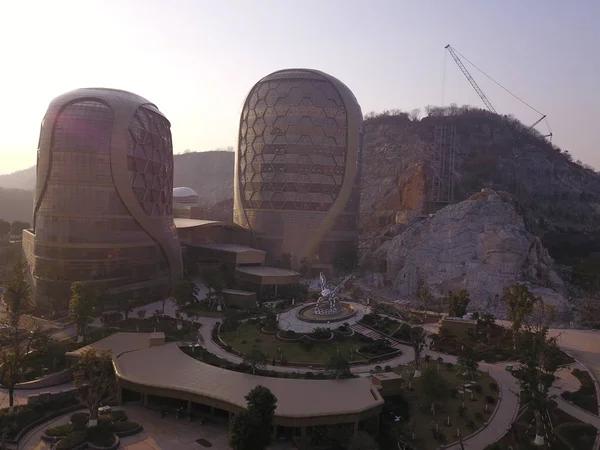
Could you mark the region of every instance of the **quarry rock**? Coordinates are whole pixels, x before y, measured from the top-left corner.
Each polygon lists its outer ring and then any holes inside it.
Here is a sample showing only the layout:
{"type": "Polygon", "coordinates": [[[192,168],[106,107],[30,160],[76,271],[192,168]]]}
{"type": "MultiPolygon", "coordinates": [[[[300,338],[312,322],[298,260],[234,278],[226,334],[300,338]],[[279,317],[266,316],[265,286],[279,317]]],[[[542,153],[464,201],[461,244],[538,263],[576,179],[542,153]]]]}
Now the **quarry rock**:
{"type": "Polygon", "coordinates": [[[387,277],[392,283],[394,292],[404,298],[415,298],[420,285],[427,285],[435,296],[442,296],[450,290],[468,289],[471,296],[471,309],[501,313],[503,306],[500,300],[504,288],[515,282],[527,283],[533,291],[559,310],[567,309],[567,303],[562,293],[563,283],[553,268],[554,262],[538,238],[527,230],[516,204],[508,194],[485,189],[479,193],[462,202],[444,207],[435,214],[414,224],[385,244],[387,277]]]}

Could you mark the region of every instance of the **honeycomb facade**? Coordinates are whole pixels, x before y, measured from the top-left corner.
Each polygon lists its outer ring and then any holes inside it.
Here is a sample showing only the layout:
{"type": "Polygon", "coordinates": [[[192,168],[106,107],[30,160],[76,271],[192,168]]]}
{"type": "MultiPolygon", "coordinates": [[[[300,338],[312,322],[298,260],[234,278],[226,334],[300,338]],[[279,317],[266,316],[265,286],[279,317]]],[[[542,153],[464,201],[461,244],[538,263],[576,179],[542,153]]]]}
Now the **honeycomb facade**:
{"type": "Polygon", "coordinates": [[[94,88],[76,90],[58,97],[51,102],[42,123],[39,142],[33,228],[23,232],[24,253],[29,264],[36,303],[60,298],[62,305],[68,300],[70,286],[75,280],[101,284],[113,292],[130,291],[141,293],[146,291],[167,292],[172,282],[180,278],[182,273],[181,251],[172,216],[173,160],[170,123],[150,101],[131,93],[112,89],[94,88]]]}
{"type": "Polygon", "coordinates": [[[259,81],[251,90],[246,99],[241,114],[235,172],[234,222],[254,231],[259,246],[266,251],[269,259],[274,262],[284,253],[290,253],[293,267],[298,269],[304,257],[315,268],[330,268],[338,254],[357,244],[358,232],[361,145],[362,141],[362,115],[360,107],[351,91],[336,78],[316,70],[300,69],[289,69],[272,73],[259,81]]]}

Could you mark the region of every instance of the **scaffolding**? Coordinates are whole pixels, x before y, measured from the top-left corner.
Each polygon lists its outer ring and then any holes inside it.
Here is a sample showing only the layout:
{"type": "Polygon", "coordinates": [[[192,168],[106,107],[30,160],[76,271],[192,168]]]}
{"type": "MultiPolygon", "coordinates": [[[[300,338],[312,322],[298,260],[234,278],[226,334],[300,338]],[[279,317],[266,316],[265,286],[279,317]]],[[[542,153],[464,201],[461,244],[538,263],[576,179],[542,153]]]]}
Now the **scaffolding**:
{"type": "Polygon", "coordinates": [[[433,172],[429,202],[441,204],[449,204],[454,202],[454,171],[456,147],[456,127],[448,125],[435,126],[434,133],[434,149],[433,172]]]}

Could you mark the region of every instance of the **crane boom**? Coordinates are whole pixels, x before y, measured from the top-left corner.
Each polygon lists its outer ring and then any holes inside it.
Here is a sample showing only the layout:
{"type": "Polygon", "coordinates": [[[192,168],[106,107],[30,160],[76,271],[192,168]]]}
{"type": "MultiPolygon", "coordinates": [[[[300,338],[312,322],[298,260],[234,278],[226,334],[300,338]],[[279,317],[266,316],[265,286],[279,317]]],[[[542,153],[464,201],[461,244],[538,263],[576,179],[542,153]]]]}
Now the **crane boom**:
{"type": "Polygon", "coordinates": [[[476,82],[458,56],[452,47],[448,44],[445,48],[446,48],[456,63],[472,86],[481,99],[490,111],[497,114],[497,112],[491,103],[476,82]]]}

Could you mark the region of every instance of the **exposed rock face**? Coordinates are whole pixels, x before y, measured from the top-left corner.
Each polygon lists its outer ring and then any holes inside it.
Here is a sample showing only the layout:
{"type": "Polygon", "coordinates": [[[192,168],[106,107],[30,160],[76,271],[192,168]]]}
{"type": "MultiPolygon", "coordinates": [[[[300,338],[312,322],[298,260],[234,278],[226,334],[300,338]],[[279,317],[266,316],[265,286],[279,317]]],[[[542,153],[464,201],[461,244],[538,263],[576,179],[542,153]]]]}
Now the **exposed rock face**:
{"type": "Polygon", "coordinates": [[[433,108],[428,117],[415,121],[401,115],[376,117],[365,121],[365,128],[361,198],[361,237],[369,237],[387,232],[386,227],[394,223],[398,213],[415,213],[430,212],[432,205],[428,205],[432,175],[436,169],[434,142],[434,128],[438,125],[456,126],[456,154],[453,174],[455,201],[461,201],[483,188],[490,188],[511,193],[522,207],[526,228],[538,236],[555,259],[568,264],[570,259],[585,256],[591,252],[600,251],[600,176],[589,168],[571,161],[570,156],[513,119],[474,109],[433,108]]]}
{"type": "Polygon", "coordinates": [[[567,303],[561,293],[563,284],[553,268],[553,261],[539,239],[527,230],[515,204],[508,194],[486,189],[467,200],[441,209],[434,216],[423,219],[409,227],[386,245],[387,277],[393,284],[393,289],[401,296],[407,298],[414,297],[421,283],[427,285],[434,295],[440,296],[451,290],[467,289],[471,295],[471,308],[501,313],[500,297],[505,287],[514,282],[526,282],[535,293],[560,310],[566,309],[567,303]]]}

